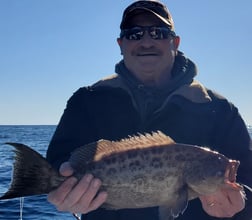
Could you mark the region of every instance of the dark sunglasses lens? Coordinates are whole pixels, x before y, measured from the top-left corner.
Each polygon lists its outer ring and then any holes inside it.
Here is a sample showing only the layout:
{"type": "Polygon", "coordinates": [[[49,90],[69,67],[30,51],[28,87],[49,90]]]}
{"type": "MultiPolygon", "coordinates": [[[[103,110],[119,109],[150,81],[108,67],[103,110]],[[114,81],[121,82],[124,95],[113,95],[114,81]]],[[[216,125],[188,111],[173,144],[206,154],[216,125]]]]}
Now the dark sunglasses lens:
{"type": "Polygon", "coordinates": [[[149,34],[150,35],[152,39],[158,39],[156,40],[163,39],[167,39],[169,35],[169,29],[161,27],[152,27],[151,29],[150,27],[149,34]]]}
{"type": "Polygon", "coordinates": [[[144,33],[144,30],[142,28],[138,27],[133,27],[135,28],[128,29],[125,33],[125,35],[126,39],[131,40],[139,40],[143,37],[144,33]]]}

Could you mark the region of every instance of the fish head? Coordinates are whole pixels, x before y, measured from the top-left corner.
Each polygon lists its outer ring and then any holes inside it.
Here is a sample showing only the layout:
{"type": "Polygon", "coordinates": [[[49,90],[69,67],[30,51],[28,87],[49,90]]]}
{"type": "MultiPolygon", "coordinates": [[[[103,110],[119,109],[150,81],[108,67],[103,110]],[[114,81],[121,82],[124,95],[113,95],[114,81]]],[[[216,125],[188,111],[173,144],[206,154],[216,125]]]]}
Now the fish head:
{"type": "Polygon", "coordinates": [[[229,159],[225,156],[221,154],[209,150],[204,156],[195,162],[191,169],[186,176],[186,180],[188,185],[192,190],[198,194],[203,195],[210,194],[216,192],[220,188],[228,183],[235,183],[236,180],[237,170],[239,166],[239,161],[229,159]]]}

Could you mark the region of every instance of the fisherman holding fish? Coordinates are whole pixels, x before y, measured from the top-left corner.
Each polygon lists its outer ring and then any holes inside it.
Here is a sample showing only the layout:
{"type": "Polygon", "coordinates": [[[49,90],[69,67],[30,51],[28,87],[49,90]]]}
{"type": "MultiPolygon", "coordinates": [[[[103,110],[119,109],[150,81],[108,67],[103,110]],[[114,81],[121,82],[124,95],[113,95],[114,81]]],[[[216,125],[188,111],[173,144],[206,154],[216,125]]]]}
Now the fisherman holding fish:
{"type": "MultiPolygon", "coordinates": [[[[207,88],[194,79],[197,73],[196,65],[179,50],[180,37],[176,35],[173,21],[170,13],[162,2],[151,0],[134,2],[124,10],[120,27],[120,35],[117,40],[123,58],[115,67],[115,74],[99,81],[92,86],[80,88],[70,99],[49,146],[47,153],[47,159],[63,176],[68,177],[58,188],[49,193],[48,200],[56,206],[58,210],[76,213],[82,213],[82,219],[89,220],[109,220],[142,219],[146,220],[165,219],[192,220],[211,220],[219,218],[242,220],[252,220],[252,194],[245,187],[246,199],[241,188],[237,187],[236,182],[252,186],[252,155],[250,147],[250,138],[243,120],[238,112],[237,108],[226,99],[207,88]],[[183,207],[178,215],[169,218],[170,213],[165,210],[161,217],[157,207],[115,209],[107,209],[102,205],[109,200],[110,195],[102,186],[103,180],[91,173],[87,173],[79,180],[71,175],[75,172],[68,161],[73,151],[79,147],[103,139],[115,141],[139,134],[151,133],[158,131],[163,133],[178,143],[205,146],[230,158],[240,161],[237,177],[229,170],[225,171],[226,184],[212,192],[196,196],[187,203],[179,204],[183,207]]],[[[109,163],[110,170],[103,169],[109,174],[118,173],[116,163],[111,159],[109,163]]],[[[179,158],[185,160],[187,154],[180,153],[178,157],[171,162],[171,166],[179,166],[179,158]]],[[[154,167],[163,166],[163,159],[157,156],[156,160],[152,160],[154,167]]],[[[188,192],[192,197],[198,189],[191,187],[192,192],[188,192]]],[[[132,165],[133,170],[142,162],[136,161],[132,165]]],[[[148,180],[143,179],[138,179],[138,185],[148,180]]],[[[174,199],[183,195],[178,192],[174,199]]],[[[197,173],[197,167],[193,171],[197,173]]]]}

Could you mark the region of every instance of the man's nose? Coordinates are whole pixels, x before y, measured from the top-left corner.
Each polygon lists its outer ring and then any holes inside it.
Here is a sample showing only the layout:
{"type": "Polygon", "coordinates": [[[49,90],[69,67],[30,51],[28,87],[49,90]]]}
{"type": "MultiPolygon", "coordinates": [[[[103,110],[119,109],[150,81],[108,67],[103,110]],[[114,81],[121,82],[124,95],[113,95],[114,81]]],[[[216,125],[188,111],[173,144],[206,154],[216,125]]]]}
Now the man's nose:
{"type": "Polygon", "coordinates": [[[153,40],[147,30],[145,30],[144,33],[143,37],[141,39],[141,44],[146,47],[149,47],[153,45],[153,40]]]}

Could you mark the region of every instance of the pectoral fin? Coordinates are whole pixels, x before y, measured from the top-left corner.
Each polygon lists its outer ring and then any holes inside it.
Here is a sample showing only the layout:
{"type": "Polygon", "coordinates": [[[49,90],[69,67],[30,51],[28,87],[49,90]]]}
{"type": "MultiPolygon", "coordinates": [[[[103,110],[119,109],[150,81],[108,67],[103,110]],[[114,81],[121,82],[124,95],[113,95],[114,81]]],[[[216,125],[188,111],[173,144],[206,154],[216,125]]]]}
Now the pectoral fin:
{"type": "Polygon", "coordinates": [[[188,194],[186,186],[185,188],[181,189],[179,193],[177,193],[172,202],[168,202],[167,205],[159,206],[159,219],[162,220],[172,220],[178,217],[180,213],[183,214],[183,213],[186,209],[188,204],[188,194]]]}
{"type": "Polygon", "coordinates": [[[164,206],[160,206],[159,209],[159,220],[174,220],[174,216],[171,214],[171,208],[169,207],[164,206]]]}

